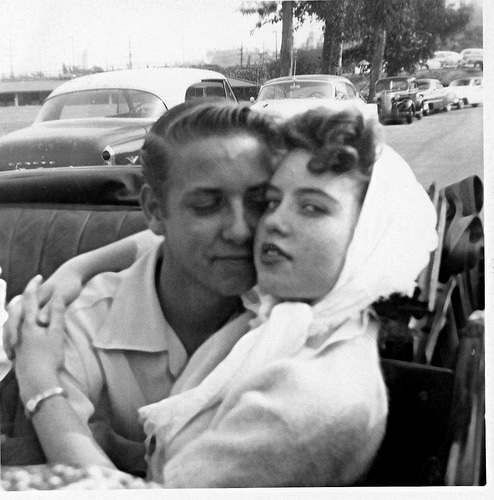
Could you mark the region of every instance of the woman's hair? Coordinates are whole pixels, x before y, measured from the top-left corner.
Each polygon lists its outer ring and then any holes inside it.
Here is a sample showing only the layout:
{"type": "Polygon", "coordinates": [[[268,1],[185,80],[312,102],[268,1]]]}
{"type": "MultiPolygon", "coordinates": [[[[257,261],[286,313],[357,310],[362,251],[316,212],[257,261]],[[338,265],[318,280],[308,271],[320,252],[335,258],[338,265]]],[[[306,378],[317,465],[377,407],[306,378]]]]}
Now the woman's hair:
{"type": "Polygon", "coordinates": [[[377,157],[380,139],[376,122],[370,119],[366,119],[358,108],[350,108],[346,110],[337,112],[327,108],[320,107],[308,111],[289,119],[283,124],[282,131],[286,148],[290,151],[296,149],[303,149],[309,151],[313,156],[307,166],[308,170],[314,174],[329,172],[338,174],[353,171],[359,174],[363,180],[368,182],[372,173],[372,169],[377,157]]]}
{"type": "Polygon", "coordinates": [[[178,152],[192,142],[213,137],[230,137],[240,135],[245,135],[256,138],[265,147],[260,152],[268,169],[273,170],[274,153],[280,144],[279,128],[271,117],[254,112],[247,107],[226,101],[208,101],[198,99],[175,106],[163,114],[152,127],[146,138],[140,154],[145,180],[157,194],[164,194],[163,189],[169,177],[169,171],[178,152]]]}

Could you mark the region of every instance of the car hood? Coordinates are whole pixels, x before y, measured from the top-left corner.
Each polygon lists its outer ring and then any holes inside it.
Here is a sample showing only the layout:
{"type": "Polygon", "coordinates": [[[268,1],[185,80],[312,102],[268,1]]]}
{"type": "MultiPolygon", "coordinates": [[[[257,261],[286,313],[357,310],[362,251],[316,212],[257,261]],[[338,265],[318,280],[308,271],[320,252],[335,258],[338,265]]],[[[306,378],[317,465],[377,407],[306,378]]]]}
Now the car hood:
{"type": "Polygon", "coordinates": [[[359,99],[346,100],[324,99],[317,99],[309,98],[307,99],[283,99],[259,101],[250,107],[254,110],[269,114],[282,119],[285,119],[308,110],[323,107],[331,109],[336,112],[343,111],[351,107],[356,107],[360,109],[365,116],[377,119],[377,108],[376,104],[368,104],[359,99]]]}
{"type": "Polygon", "coordinates": [[[110,145],[115,148],[128,142],[132,151],[138,150],[142,144],[146,133],[153,124],[155,120],[131,119],[114,119],[102,118],[96,119],[58,120],[36,123],[28,127],[6,135],[0,138],[0,170],[28,168],[92,165],[104,164],[101,155],[104,148],[110,145]]]}

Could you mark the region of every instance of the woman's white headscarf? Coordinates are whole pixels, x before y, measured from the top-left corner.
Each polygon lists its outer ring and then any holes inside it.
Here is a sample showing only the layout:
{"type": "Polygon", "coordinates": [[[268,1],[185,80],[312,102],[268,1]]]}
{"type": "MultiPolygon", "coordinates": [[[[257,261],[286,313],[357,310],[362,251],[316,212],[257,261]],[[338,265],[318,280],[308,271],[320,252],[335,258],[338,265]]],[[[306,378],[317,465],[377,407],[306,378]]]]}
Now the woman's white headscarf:
{"type": "Polygon", "coordinates": [[[376,300],[394,293],[412,294],[417,276],[429,262],[430,253],[437,247],[436,212],[424,188],[419,184],[407,163],[389,147],[384,146],[374,168],[360,214],[341,274],[333,290],[314,306],[298,302],[275,303],[271,297],[265,296],[252,300],[252,293],[247,294],[244,302],[246,307],[256,312],[255,328],[241,338],[222,362],[195,388],[140,409],[139,413],[147,436],[156,435],[156,454],[164,457],[164,448],[180,430],[200,412],[220,402],[226,393],[239,379],[262,369],[268,362],[294,355],[309,344],[321,347],[338,339],[362,333],[339,327],[351,318],[365,321],[367,308],[376,300]]]}

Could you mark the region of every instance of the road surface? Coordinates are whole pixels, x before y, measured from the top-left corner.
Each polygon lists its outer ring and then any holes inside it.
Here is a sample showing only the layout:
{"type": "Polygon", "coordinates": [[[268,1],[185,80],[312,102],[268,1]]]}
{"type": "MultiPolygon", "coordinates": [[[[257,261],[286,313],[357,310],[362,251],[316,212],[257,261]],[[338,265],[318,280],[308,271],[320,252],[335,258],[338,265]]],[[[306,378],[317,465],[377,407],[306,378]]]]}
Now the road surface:
{"type": "Polygon", "coordinates": [[[427,188],[433,181],[440,188],[456,182],[470,175],[478,175],[483,181],[483,107],[472,108],[468,106],[460,110],[454,109],[450,112],[443,112],[435,113],[420,120],[413,119],[412,124],[391,124],[383,127],[385,141],[406,159],[414,171],[419,181],[427,188]]]}

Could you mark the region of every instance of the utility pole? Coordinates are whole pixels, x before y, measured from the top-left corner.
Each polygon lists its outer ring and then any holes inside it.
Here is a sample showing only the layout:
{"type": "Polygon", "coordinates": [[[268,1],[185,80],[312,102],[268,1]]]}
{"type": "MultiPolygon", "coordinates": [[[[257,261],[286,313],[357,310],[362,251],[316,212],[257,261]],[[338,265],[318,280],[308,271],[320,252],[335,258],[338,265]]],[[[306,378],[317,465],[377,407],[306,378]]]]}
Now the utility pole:
{"type": "Polygon", "coordinates": [[[131,44],[131,40],[129,36],[129,59],[128,68],[131,69],[132,69],[132,55],[131,44]]]}
{"type": "Polygon", "coordinates": [[[9,30],[9,53],[10,69],[11,77],[13,80],[14,76],[13,59],[12,39],[11,36],[10,28],[9,30]]]}
{"type": "Polygon", "coordinates": [[[243,45],[241,45],[240,52],[240,66],[242,69],[243,65],[243,45]]]}

